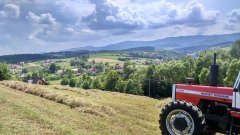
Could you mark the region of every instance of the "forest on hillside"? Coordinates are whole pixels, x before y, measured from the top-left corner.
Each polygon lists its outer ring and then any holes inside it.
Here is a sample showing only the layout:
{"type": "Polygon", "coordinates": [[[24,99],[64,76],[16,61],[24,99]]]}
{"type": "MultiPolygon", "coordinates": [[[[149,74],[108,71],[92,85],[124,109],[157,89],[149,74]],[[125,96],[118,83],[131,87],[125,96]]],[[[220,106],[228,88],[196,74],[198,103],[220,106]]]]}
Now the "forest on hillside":
{"type": "Polygon", "coordinates": [[[8,55],[0,56],[0,62],[2,63],[6,63],[15,64],[21,62],[27,62],[43,60],[50,59],[58,59],[67,58],[76,57],[80,55],[85,55],[91,52],[89,51],[81,50],[83,51],[68,51],[58,52],[54,52],[38,54],[20,54],[8,55]]]}

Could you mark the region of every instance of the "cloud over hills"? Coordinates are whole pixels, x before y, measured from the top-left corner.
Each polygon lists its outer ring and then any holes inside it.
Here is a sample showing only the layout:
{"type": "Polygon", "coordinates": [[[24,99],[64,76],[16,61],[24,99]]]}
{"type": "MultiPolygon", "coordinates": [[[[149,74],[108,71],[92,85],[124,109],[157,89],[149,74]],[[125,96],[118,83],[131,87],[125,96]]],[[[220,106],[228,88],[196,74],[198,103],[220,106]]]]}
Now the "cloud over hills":
{"type": "MultiPolygon", "coordinates": [[[[175,0],[166,1],[166,0],[84,0],[69,0],[71,1],[59,0],[50,1],[44,0],[0,0],[0,33],[2,36],[0,47],[0,54],[19,53],[33,52],[54,51],[75,47],[90,45],[104,45],[129,40],[150,40],[174,36],[188,35],[205,34],[219,34],[240,32],[240,9],[234,6],[227,12],[223,12],[224,5],[220,8],[213,8],[215,7],[207,4],[207,0],[199,1],[184,1],[180,2],[175,0]]],[[[234,0],[236,5],[240,4],[238,0],[234,0]]],[[[217,0],[214,1],[218,4],[217,0]]]]}

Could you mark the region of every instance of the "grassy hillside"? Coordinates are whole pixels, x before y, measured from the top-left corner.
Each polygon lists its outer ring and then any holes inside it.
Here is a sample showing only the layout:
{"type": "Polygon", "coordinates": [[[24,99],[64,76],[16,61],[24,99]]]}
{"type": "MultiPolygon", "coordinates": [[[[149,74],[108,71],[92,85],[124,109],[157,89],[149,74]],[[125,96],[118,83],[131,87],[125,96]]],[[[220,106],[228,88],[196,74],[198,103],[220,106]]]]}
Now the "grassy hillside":
{"type": "Polygon", "coordinates": [[[170,100],[158,100],[145,97],[110,92],[106,92],[97,90],[86,90],[66,88],[58,86],[36,86],[19,82],[7,81],[9,82],[0,82],[0,134],[62,134],[103,135],[110,135],[114,134],[123,135],[131,135],[129,134],[137,135],[141,134],[148,135],[156,135],[160,134],[158,126],[158,116],[160,111],[160,107],[170,100]]]}

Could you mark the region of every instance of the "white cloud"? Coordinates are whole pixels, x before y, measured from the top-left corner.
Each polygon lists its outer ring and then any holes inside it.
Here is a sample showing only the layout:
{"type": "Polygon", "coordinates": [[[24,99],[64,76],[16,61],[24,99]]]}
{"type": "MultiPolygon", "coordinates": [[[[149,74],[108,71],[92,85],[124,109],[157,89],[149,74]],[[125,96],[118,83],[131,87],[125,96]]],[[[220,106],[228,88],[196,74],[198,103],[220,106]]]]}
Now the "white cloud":
{"type": "Polygon", "coordinates": [[[62,10],[61,12],[66,12],[72,15],[73,16],[80,17],[88,15],[92,13],[93,10],[94,12],[94,5],[90,4],[87,0],[73,0],[69,1],[63,0],[58,0],[55,2],[57,6],[60,6],[62,10]]]}
{"type": "Polygon", "coordinates": [[[164,1],[151,2],[144,4],[137,4],[127,0],[117,0],[113,1],[105,0],[90,0],[95,6],[95,10],[89,16],[83,17],[83,21],[87,23],[90,28],[95,29],[128,29],[151,28],[165,27],[177,25],[185,25],[193,27],[198,26],[210,25],[215,24],[220,13],[217,11],[206,10],[204,6],[198,2],[194,1],[182,6],[178,6],[175,4],[164,1]]]}
{"type": "Polygon", "coordinates": [[[66,27],[65,30],[67,32],[75,34],[77,32],[73,29],[75,28],[70,27],[66,27]]]}
{"type": "Polygon", "coordinates": [[[228,15],[229,21],[229,22],[234,23],[240,23],[240,9],[235,9],[233,10],[229,13],[228,13],[227,17],[228,15]]]}
{"type": "Polygon", "coordinates": [[[15,18],[19,18],[20,14],[20,7],[18,5],[12,4],[5,4],[4,6],[4,10],[1,10],[0,13],[0,17],[6,17],[15,18]]]}
{"type": "Polygon", "coordinates": [[[240,27],[240,9],[234,9],[228,13],[227,16],[227,20],[225,25],[224,28],[230,30],[234,30],[238,29],[239,31],[240,27]]]}
{"type": "Polygon", "coordinates": [[[17,4],[20,5],[18,4],[29,3],[34,3],[39,2],[44,0],[0,0],[0,4],[3,3],[3,4],[10,3],[17,4]]]}
{"type": "Polygon", "coordinates": [[[59,27],[60,27],[60,23],[56,21],[56,20],[50,13],[46,13],[38,15],[32,12],[28,12],[28,16],[27,14],[26,19],[30,21],[32,24],[34,28],[32,32],[32,33],[29,34],[28,39],[45,38],[50,35],[54,33],[55,35],[56,33],[54,32],[58,31],[59,27]],[[40,36],[41,34],[41,37],[37,37],[40,36]]]}
{"type": "Polygon", "coordinates": [[[38,24],[53,25],[57,25],[56,19],[52,17],[53,16],[49,13],[39,15],[39,16],[31,12],[29,12],[27,17],[26,18],[33,23],[38,24]]]}

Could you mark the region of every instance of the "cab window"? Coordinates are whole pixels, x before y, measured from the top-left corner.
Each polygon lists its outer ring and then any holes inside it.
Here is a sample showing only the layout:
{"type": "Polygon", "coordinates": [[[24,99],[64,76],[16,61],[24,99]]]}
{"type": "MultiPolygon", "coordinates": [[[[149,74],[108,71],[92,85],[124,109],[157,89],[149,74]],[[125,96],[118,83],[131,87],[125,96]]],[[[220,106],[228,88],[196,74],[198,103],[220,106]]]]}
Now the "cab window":
{"type": "Polygon", "coordinates": [[[240,92],[240,84],[239,82],[238,88],[238,92],[240,92]]]}

